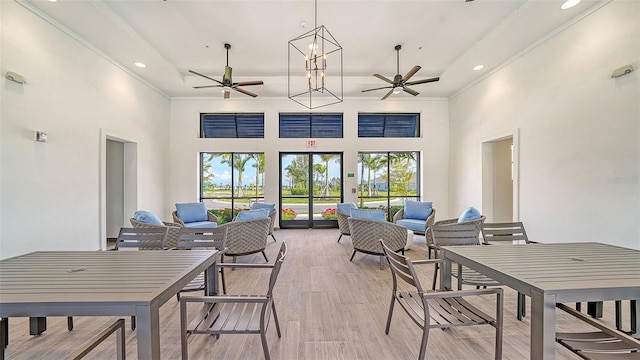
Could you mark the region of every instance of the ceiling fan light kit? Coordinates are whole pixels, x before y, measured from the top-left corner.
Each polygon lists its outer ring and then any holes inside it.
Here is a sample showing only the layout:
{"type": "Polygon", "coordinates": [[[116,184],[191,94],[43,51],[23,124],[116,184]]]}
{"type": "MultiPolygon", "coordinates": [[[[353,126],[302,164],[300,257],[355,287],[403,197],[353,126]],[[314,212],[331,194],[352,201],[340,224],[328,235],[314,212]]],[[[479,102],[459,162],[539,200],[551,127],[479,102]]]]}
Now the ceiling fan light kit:
{"type": "Polygon", "coordinates": [[[373,76],[386,82],[391,85],[370,89],[362,90],[362,92],[366,92],[384,89],[389,89],[388,91],[380,100],[384,100],[392,94],[398,94],[403,91],[415,96],[420,94],[407,86],[439,81],[439,77],[430,78],[421,80],[412,81],[408,81],[411,77],[417,73],[421,68],[420,66],[416,65],[408,72],[403,77],[399,71],[399,52],[402,46],[397,44],[394,48],[397,54],[397,72],[392,81],[391,80],[379,74],[374,74],[373,76]]]}
{"type": "Polygon", "coordinates": [[[232,90],[236,91],[255,98],[258,95],[239,87],[243,86],[264,85],[262,80],[247,81],[241,82],[232,82],[232,69],[229,65],[229,50],[232,46],[226,42],[224,46],[226,50],[227,60],[227,66],[226,64],[222,82],[213,78],[189,69],[189,72],[215,82],[218,84],[211,85],[197,86],[193,87],[197,89],[202,88],[220,87],[223,94],[224,99],[228,99],[232,90]]]}
{"type": "Polygon", "coordinates": [[[288,98],[309,109],[313,109],[343,102],[343,70],[342,47],[324,25],[317,26],[317,0],[315,0],[315,28],[293,39],[288,42],[288,98]]]}

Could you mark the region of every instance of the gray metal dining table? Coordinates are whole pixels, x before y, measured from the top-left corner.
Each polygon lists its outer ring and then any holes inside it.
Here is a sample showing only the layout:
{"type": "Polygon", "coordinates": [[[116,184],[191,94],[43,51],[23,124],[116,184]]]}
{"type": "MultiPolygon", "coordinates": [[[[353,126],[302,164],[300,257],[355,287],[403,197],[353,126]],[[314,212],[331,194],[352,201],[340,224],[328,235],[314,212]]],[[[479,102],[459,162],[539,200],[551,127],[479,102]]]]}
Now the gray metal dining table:
{"type": "Polygon", "coordinates": [[[174,296],[200,273],[207,272],[207,293],[211,294],[217,290],[217,278],[214,264],[218,256],[218,250],[193,250],[189,251],[76,251],[34,252],[0,261],[0,318],[19,317],[74,316],[135,316],[137,325],[136,333],[138,356],[140,360],[160,359],[159,308],[169,299],[174,296]]]}
{"type": "MultiPolygon", "coordinates": [[[[613,300],[640,299],[640,251],[601,243],[557,243],[551,244],[464,246],[455,246],[443,247],[439,257],[447,260],[441,273],[441,286],[451,290],[451,275],[452,261],[477,271],[494,279],[502,284],[531,297],[531,330],[530,359],[555,359],[555,345],[556,303],[613,300]]],[[[640,303],[636,300],[636,312],[640,303]]]]}

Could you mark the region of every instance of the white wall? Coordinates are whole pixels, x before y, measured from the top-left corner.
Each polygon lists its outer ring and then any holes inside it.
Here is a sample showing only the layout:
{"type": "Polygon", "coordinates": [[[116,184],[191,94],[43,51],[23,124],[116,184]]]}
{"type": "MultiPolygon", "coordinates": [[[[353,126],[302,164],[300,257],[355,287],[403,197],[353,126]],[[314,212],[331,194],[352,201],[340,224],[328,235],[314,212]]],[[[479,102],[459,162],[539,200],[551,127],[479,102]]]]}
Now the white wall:
{"type": "Polygon", "coordinates": [[[1,74],[12,71],[24,76],[28,84],[22,85],[1,78],[0,163],[1,185],[0,226],[0,259],[32,251],[62,249],[87,250],[98,249],[100,244],[100,183],[100,157],[101,129],[112,134],[120,134],[138,142],[138,207],[161,213],[167,201],[168,141],[169,100],[55,27],[16,3],[2,1],[1,6],[1,74]],[[46,144],[32,141],[32,130],[46,131],[50,138],[46,144]]]}
{"type": "Polygon", "coordinates": [[[448,103],[446,99],[412,99],[404,101],[386,100],[387,101],[346,99],[343,103],[320,109],[316,112],[333,112],[344,113],[344,139],[317,139],[317,148],[306,149],[306,139],[278,139],[278,116],[280,112],[310,112],[305,108],[289,99],[242,99],[240,94],[233,93],[230,100],[204,99],[173,99],[171,103],[171,135],[170,153],[172,168],[170,174],[170,199],[168,212],[172,211],[176,202],[198,201],[199,152],[212,151],[265,152],[265,201],[278,203],[279,152],[300,151],[334,151],[343,152],[345,201],[356,201],[356,194],[351,194],[350,189],[357,186],[357,177],[347,178],[345,173],[357,173],[357,151],[420,151],[422,161],[423,199],[433,202],[437,211],[448,212],[448,174],[448,103]],[[263,112],[265,116],[265,139],[199,139],[199,114],[207,112],[263,112]],[[413,139],[357,139],[357,116],[358,112],[416,112],[421,114],[421,127],[422,137],[413,139]]]}
{"type": "Polygon", "coordinates": [[[516,128],[520,128],[520,216],[531,239],[543,242],[564,242],[597,241],[640,249],[640,70],[616,79],[609,78],[614,68],[629,64],[640,69],[640,1],[613,1],[540,45],[487,78],[450,100],[451,163],[450,174],[450,207],[452,216],[468,206],[481,207],[481,140],[516,128]]]}

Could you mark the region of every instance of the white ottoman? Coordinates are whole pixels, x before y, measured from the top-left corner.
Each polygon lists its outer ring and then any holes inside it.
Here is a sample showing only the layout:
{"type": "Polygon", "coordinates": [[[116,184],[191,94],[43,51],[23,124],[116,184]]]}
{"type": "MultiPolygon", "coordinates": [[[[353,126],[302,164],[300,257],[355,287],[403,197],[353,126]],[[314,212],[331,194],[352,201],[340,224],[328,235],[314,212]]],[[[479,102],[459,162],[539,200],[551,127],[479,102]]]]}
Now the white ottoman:
{"type": "Polygon", "coordinates": [[[413,243],[414,232],[411,230],[407,230],[408,234],[407,237],[407,241],[405,247],[404,246],[405,251],[409,249],[413,243]]]}

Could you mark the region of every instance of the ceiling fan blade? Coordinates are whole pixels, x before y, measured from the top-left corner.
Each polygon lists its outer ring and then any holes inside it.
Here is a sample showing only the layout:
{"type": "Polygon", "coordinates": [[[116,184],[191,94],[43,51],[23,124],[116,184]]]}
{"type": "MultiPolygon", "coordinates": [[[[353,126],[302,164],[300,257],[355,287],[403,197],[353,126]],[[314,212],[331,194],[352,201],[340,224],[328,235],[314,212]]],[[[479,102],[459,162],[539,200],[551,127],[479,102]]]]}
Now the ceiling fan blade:
{"type": "Polygon", "coordinates": [[[393,86],[384,86],[386,87],[382,87],[370,89],[362,90],[362,92],[375,91],[375,90],[386,89],[393,88],[393,86]]]}
{"type": "Polygon", "coordinates": [[[204,86],[198,86],[192,87],[195,89],[204,88],[221,87],[223,86],[221,85],[208,85],[204,86]]]}
{"type": "Polygon", "coordinates": [[[403,90],[408,93],[414,96],[417,96],[419,93],[416,91],[405,86],[404,88],[403,86],[403,90]]]}
{"type": "Polygon", "coordinates": [[[224,91],[224,99],[229,99],[230,95],[230,91],[224,91]]]}
{"type": "Polygon", "coordinates": [[[393,93],[393,89],[392,89],[382,97],[381,100],[385,100],[388,97],[393,93]]]}
{"type": "Polygon", "coordinates": [[[426,83],[435,82],[439,81],[439,77],[434,77],[436,78],[431,78],[427,79],[419,80],[411,82],[406,82],[405,85],[414,85],[426,83]]]}
{"type": "Polygon", "coordinates": [[[235,83],[233,83],[233,86],[245,86],[258,85],[262,85],[265,83],[261,80],[258,80],[254,81],[247,81],[235,83]]]}
{"type": "Polygon", "coordinates": [[[203,74],[196,72],[192,70],[188,70],[189,72],[200,76],[213,81],[218,83],[222,85],[224,85],[223,83],[215,79],[203,74]]]}
{"type": "Polygon", "coordinates": [[[393,81],[379,74],[374,74],[373,76],[378,78],[382,80],[391,84],[393,84],[393,81]]]}
{"type": "Polygon", "coordinates": [[[233,89],[244,94],[254,97],[254,98],[258,96],[258,95],[248,91],[241,88],[234,87],[233,89]]]}
{"type": "Polygon", "coordinates": [[[421,69],[421,66],[417,65],[416,65],[401,79],[404,81],[406,81],[414,75],[421,69]]]}

